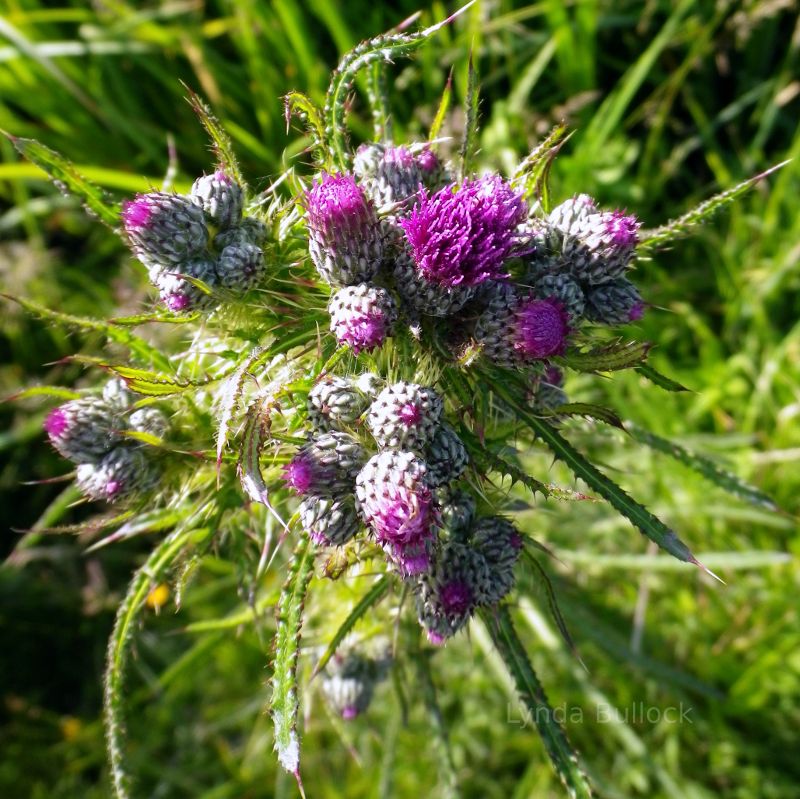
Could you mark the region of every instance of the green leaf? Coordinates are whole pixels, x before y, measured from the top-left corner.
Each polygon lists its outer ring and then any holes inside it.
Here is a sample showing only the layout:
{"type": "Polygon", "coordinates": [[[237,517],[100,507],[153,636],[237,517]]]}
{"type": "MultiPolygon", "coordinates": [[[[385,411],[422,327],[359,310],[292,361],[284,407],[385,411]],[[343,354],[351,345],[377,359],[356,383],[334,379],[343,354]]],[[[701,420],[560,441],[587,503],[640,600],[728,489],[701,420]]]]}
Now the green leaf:
{"type": "Polygon", "coordinates": [[[495,645],[516,685],[519,697],[531,714],[555,770],[572,799],[591,799],[592,791],[587,778],[580,767],[577,754],[572,748],[542,687],[514,627],[507,606],[500,606],[494,613],[486,609],[481,610],[480,615],[489,630],[495,645]]]}
{"type": "Polygon", "coordinates": [[[493,391],[516,411],[520,419],[545,443],[555,456],[564,462],[577,477],[581,479],[608,502],[621,514],[630,520],[641,532],[679,560],[695,564],[703,568],[680,538],[660,520],[633,499],[619,486],[602,473],[567,441],[548,423],[530,413],[522,402],[517,401],[506,387],[501,386],[498,382],[488,378],[493,391]]]}
{"type": "Polygon", "coordinates": [[[244,384],[252,369],[256,368],[269,356],[263,347],[257,347],[246,357],[231,376],[226,379],[221,388],[218,399],[219,409],[219,425],[217,435],[217,467],[218,473],[221,465],[223,452],[227,443],[230,425],[236,412],[244,390],[244,384]]]}
{"type": "Polygon", "coordinates": [[[64,400],[72,400],[80,397],[80,393],[68,388],[53,386],[33,386],[19,391],[0,400],[0,402],[11,402],[23,400],[35,397],[43,397],[54,398],[64,400]]]}
{"type": "Polygon", "coordinates": [[[649,432],[628,421],[624,427],[636,440],[655,450],[666,454],[690,468],[727,492],[736,496],[753,505],[763,507],[773,511],[780,511],[779,506],[767,495],[755,487],[750,485],[731,472],[723,468],[706,456],[695,453],[680,445],[649,432]]]}
{"type": "Polygon", "coordinates": [[[654,229],[641,231],[637,252],[642,253],[654,250],[668,245],[677,239],[691,232],[694,228],[707,221],[720,210],[733,202],[747,192],[759,182],[788,164],[790,160],[786,160],[738,184],[732,188],[722,192],[703,202],[696,207],[680,217],[654,229]]]}
{"type": "Polygon", "coordinates": [[[453,69],[451,67],[439,104],[428,135],[428,142],[434,142],[438,137],[447,115],[452,98],[453,74],[453,69]]]}
{"type": "Polygon", "coordinates": [[[648,364],[641,364],[634,367],[636,371],[653,383],[661,388],[671,392],[685,392],[690,390],[677,382],[659,372],[648,364]]]}
{"type": "Polygon", "coordinates": [[[520,163],[512,178],[512,184],[521,190],[524,198],[529,201],[535,198],[540,201],[545,212],[550,211],[548,180],[552,165],[562,146],[569,138],[566,125],[562,124],[553,128],[546,138],[520,163]]]}
{"type": "Polygon", "coordinates": [[[613,342],[615,343],[599,346],[587,351],[571,350],[556,360],[563,365],[581,372],[615,371],[638,366],[646,359],[652,345],[647,342],[613,342]]]}
{"type": "Polygon", "coordinates": [[[566,623],[557,601],[555,590],[549,576],[544,568],[528,549],[523,549],[522,553],[526,560],[536,571],[541,579],[541,583],[545,591],[548,607],[555,623],[563,639],[575,657],[580,660],[576,647],[567,627],[566,623]]]}
{"type": "Polygon", "coordinates": [[[317,160],[327,171],[333,167],[325,146],[325,126],[321,111],[308,96],[298,91],[293,91],[284,96],[284,105],[285,117],[288,131],[292,115],[296,116],[303,121],[309,134],[311,135],[313,143],[312,149],[315,153],[317,160]]]}
{"type": "Polygon", "coordinates": [[[579,416],[595,420],[624,430],[623,422],[617,414],[612,410],[599,405],[588,403],[567,403],[558,406],[552,409],[552,416],[579,416]]]}
{"type": "Polygon", "coordinates": [[[272,683],[273,690],[270,705],[275,731],[275,745],[281,765],[299,780],[300,751],[297,730],[299,703],[297,668],[305,599],[309,583],[313,574],[313,548],[307,535],[303,532],[296,546],[288,570],[288,575],[278,602],[278,621],[275,639],[275,652],[272,683]]]}
{"type": "Polygon", "coordinates": [[[133,392],[149,396],[168,396],[181,393],[191,388],[208,384],[209,380],[180,380],[169,376],[127,366],[106,364],[101,365],[124,380],[128,388],[133,392]]]}
{"type": "Polygon", "coordinates": [[[478,126],[479,87],[472,52],[471,51],[468,62],[467,91],[465,102],[465,119],[460,156],[460,168],[459,173],[462,181],[470,174],[473,158],[477,148],[478,126]]]}
{"type": "Polygon", "coordinates": [[[81,330],[101,332],[110,340],[128,348],[132,354],[142,360],[167,371],[174,371],[174,367],[166,356],[143,339],[124,328],[117,327],[105,321],[71,315],[49,309],[32,301],[5,294],[0,295],[10,300],[17,303],[31,313],[44,319],[50,320],[65,326],[81,330]]]}
{"type": "Polygon", "coordinates": [[[215,155],[220,165],[227,174],[243,187],[247,185],[240,168],[234,152],[231,139],[208,105],[193,91],[187,85],[183,84],[188,93],[188,98],[191,106],[210,137],[215,155]]]}
{"type": "Polygon", "coordinates": [[[350,612],[333,637],[314,669],[313,676],[319,674],[325,667],[338,648],[342,641],[369,609],[379,602],[387,592],[390,583],[389,578],[385,575],[378,579],[373,585],[360,599],[350,612]]]}
{"type": "Polygon", "coordinates": [[[81,200],[86,211],[113,229],[118,227],[120,219],[120,205],[106,192],[80,175],[73,164],[58,153],[32,139],[9,137],[15,148],[26,158],[46,172],[61,191],[77,196],[81,200]]]}

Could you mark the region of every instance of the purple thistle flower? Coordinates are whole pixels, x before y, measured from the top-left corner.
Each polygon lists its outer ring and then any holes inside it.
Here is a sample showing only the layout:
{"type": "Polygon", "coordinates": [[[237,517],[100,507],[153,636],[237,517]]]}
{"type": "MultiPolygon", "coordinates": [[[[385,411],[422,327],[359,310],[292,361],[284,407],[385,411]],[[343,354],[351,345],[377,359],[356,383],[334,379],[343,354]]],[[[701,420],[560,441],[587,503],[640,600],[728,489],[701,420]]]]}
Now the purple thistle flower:
{"type": "Polygon", "coordinates": [[[629,321],[633,322],[641,320],[643,318],[645,310],[644,302],[636,302],[630,310],[628,315],[629,321]]]}
{"type": "Polygon", "coordinates": [[[449,186],[431,195],[424,189],[410,215],[400,223],[404,230],[417,268],[425,279],[442,287],[475,286],[486,280],[508,277],[503,265],[518,242],[517,226],[526,218],[526,208],[521,196],[499,177],[493,176],[465,182],[459,189],[449,186]]]}
{"type": "Polygon", "coordinates": [[[430,568],[429,546],[434,536],[434,528],[438,521],[437,508],[433,495],[425,479],[426,465],[411,452],[386,450],[373,457],[362,470],[356,480],[356,494],[361,515],[370,527],[376,539],[405,576],[423,573],[430,568]]]}
{"type": "Polygon", "coordinates": [[[138,195],[135,200],[123,202],[122,218],[123,224],[128,232],[147,227],[153,213],[153,209],[147,199],[147,195],[138,195]]]}
{"type": "Polygon", "coordinates": [[[331,240],[341,239],[348,233],[360,233],[364,226],[373,222],[374,214],[362,190],[351,175],[345,174],[330,175],[325,173],[320,182],[314,184],[306,195],[306,216],[309,227],[331,240]]]}
{"type": "Polygon", "coordinates": [[[359,708],[355,705],[347,705],[342,708],[341,712],[341,716],[343,720],[349,721],[354,719],[360,714],[359,708]]]}
{"type": "Polygon", "coordinates": [[[401,407],[398,411],[398,417],[405,425],[410,426],[418,424],[422,418],[422,412],[418,404],[414,402],[408,402],[401,407]]]}
{"type": "Polygon", "coordinates": [[[605,231],[610,239],[610,244],[617,247],[626,248],[634,246],[638,240],[638,231],[641,224],[634,215],[626,215],[624,211],[618,210],[603,214],[605,231]]]}
{"type": "Polygon", "coordinates": [[[352,285],[372,278],[380,265],[383,252],[383,242],[374,206],[351,174],[326,174],[307,191],[305,199],[306,218],[309,234],[309,252],[321,276],[328,282],[343,285],[352,285]]]}
{"type": "Polygon", "coordinates": [[[561,303],[550,298],[541,300],[533,299],[523,300],[516,311],[516,318],[514,348],[523,358],[538,360],[562,353],[569,333],[568,317],[561,303]]]}

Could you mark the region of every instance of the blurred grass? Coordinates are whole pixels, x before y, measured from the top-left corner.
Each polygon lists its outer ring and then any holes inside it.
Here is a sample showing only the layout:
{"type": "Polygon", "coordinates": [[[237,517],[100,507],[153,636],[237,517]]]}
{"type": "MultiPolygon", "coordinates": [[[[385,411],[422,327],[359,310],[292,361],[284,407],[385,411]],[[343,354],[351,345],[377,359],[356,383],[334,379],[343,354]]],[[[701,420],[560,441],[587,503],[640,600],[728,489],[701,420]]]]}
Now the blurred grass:
{"type": "MultiPolygon", "coordinates": [[[[790,156],[795,161],[695,236],[639,266],[638,281],[653,307],[637,334],[656,343],[653,365],[693,389],[691,394],[668,395],[630,373],[611,380],[576,378],[567,388],[576,400],[605,402],[640,425],[714,455],[773,496],[789,514],[777,517],[730,499],[663,455],[648,453],[620,434],[569,424],[569,433],[700,552],[723,553],[718,568],[728,587],[713,586],[697,572],[647,567],[645,541],[600,503],[545,504],[519,514],[527,530],[554,548],[566,564],[544,563],[588,673],[571,658],[557,638],[541,581],[525,578],[517,616],[552,702],[583,710],[583,720],[566,725],[604,796],[789,798],[797,796],[800,716],[800,670],[797,608],[800,492],[800,295],[798,291],[800,156],[800,25],[791,3],[587,0],[480,3],[415,57],[392,68],[397,136],[426,131],[451,66],[458,100],[465,96],[467,51],[473,47],[482,83],[481,160],[505,170],[562,118],[576,130],[552,171],[555,200],[583,191],[638,212],[649,227],[676,216],[708,195],[790,156]],[[639,702],[656,707],[691,706],[693,723],[596,723],[597,704],[626,709],[639,702]]],[[[0,23],[0,128],[58,149],[98,183],[124,195],[160,183],[169,163],[167,134],[175,136],[181,182],[209,168],[208,145],[185,100],[180,80],[206,97],[233,136],[247,174],[261,187],[303,153],[298,131],[286,132],[279,97],[294,87],[321,101],[330,71],[343,51],[416,11],[415,5],[241,0],[97,4],[6,0],[0,23]]],[[[231,633],[206,628],[238,607],[235,569],[217,558],[191,583],[180,613],[153,614],[139,636],[131,731],[133,772],[141,774],[141,795],[176,797],[292,796],[295,786],[274,768],[264,673],[271,617],[231,633]],[[206,632],[181,632],[200,621],[206,632]]],[[[5,642],[0,769],[0,794],[59,799],[108,796],[98,711],[100,666],[110,612],[141,548],[132,543],[83,557],[78,542],[62,535],[30,551],[23,569],[0,571],[5,642]]],[[[67,312],[111,314],[114,307],[137,309],[146,297],[142,273],[115,239],[54,190],[3,141],[0,146],[0,278],[3,288],[67,312]]],[[[487,634],[476,623],[470,639],[448,646],[432,663],[463,796],[560,797],[534,730],[521,727],[487,650],[487,634]]],[[[414,702],[406,725],[390,685],[383,685],[367,718],[346,729],[362,764],[351,760],[313,691],[304,745],[309,796],[428,796],[437,769],[424,708],[414,702]]],[[[21,486],[19,482],[64,471],[29,419],[43,408],[0,405],[4,527],[29,527],[62,489],[57,485],[21,486]]],[[[45,366],[82,346],[95,350],[101,342],[44,326],[5,303],[0,338],[0,393],[42,380],[69,386],[82,377],[76,365],[45,366]]],[[[554,479],[568,479],[547,460],[531,454],[531,466],[554,479]]],[[[368,136],[367,116],[357,100],[352,120],[357,136],[368,136]]],[[[452,7],[440,2],[423,11],[423,23],[444,17],[452,7]]],[[[462,119],[454,109],[444,129],[457,137],[462,119]]]]}

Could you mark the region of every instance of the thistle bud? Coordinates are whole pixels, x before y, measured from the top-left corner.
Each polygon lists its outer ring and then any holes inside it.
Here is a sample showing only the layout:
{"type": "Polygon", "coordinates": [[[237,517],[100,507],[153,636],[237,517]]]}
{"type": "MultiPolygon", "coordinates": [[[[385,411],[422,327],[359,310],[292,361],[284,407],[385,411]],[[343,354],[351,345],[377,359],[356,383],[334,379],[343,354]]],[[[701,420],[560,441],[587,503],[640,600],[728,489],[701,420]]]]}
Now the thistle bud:
{"type": "Polygon", "coordinates": [[[428,466],[412,452],[386,451],[372,457],[356,477],[356,494],[359,512],[371,529],[376,539],[383,547],[391,563],[397,566],[403,576],[417,575],[426,571],[430,568],[432,547],[435,543],[436,507],[426,475],[428,466]]]}
{"type": "Polygon", "coordinates": [[[216,299],[197,285],[191,280],[199,280],[211,290],[219,284],[215,263],[207,258],[199,258],[182,263],[173,271],[160,273],[155,280],[155,284],[159,290],[161,300],[170,311],[178,312],[210,309],[217,303],[216,299]]]}
{"type": "Polygon", "coordinates": [[[258,247],[262,247],[268,238],[268,230],[265,224],[255,217],[244,217],[240,224],[218,233],[213,240],[214,248],[219,252],[232,245],[252,244],[258,247]]]}
{"type": "Polygon", "coordinates": [[[376,683],[382,677],[380,665],[371,659],[352,652],[344,655],[336,653],[327,664],[323,674],[322,687],[323,694],[336,713],[346,720],[352,720],[366,711],[371,701],[376,683]]]}
{"type": "Polygon", "coordinates": [[[316,430],[321,431],[337,430],[355,423],[369,405],[369,399],[356,386],[355,381],[333,376],[325,378],[316,384],[309,393],[307,405],[309,421],[316,430]]]}
{"type": "Polygon", "coordinates": [[[300,523],[313,542],[319,545],[341,546],[353,538],[358,532],[361,526],[361,522],[356,511],[354,497],[350,495],[336,498],[311,496],[305,498],[299,508],[300,523]]]}
{"type": "Polygon", "coordinates": [[[485,559],[489,567],[490,575],[489,581],[481,586],[477,599],[480,605],[492,605],[502,600],[514,587],[514,567],[519,557],[523,544],[522,537],[511,523],[500,517],[494,516],[479,518],[473,526],[471,533],[471,544],[485,559]]]}
{"type": "Polygon", "coordinates": [[[81,492],[93,500],[116,501],[151,488],[158,481],[158,471],[140,448],[130,446],[120,445],[111,450],[97,463],[84,463],[78,466],[76,483],[81,492]]]}
{"type": "Polygon", "coordinates": [[[425,452],[425,459],[428,466],[428,479],[433,488],[439,488],[457,480],[465,471],[469,463],[469,457],[465,446],[452,427],[446,424],[440,424],[425,452]]]}
{"type": "Polygon", "coordinates": [[[575,322],[581,318],[584,312],[586,301],[584,293],[579,284],[568,275],[563,273],[546,275],[536,282],[534,289],[535,296],[540,299],[550,299],[558,301],[566,312],[570,321],[575,322]]]}
{"type": "Polygon", "coordinates": [[[133,395],[127,387],[127,383],[122,378],[116,377],[108,381],[103,389],[102,396],[103,401],[115,411],[120,412],[126,411],[134,401],[133,395]]]}
{"type": "Polygon", "coordinates": [[[396,303],[389,292],[383,288],[364,283],[359,285],[342,288],[332,295],[328,308],[331,318],[331,329],[339,343],[349,345],[357,355],[361,351],[370,351],[379,346],[392,334],[398,315],[396,303]]]}
{"type": "Polygon", "coordinates": [[[44,423],[44,428],[54,448],[64,457],[76,463],[96,464],[111,448],[119,436],[114,428],[115,419],[112,407],[100,398],[84,398],[70,401],[52,410],[48,415],[44,423]]]}
{"type": "Polygon", "coordinates": [[[149,407],[145,407],[132,412],[129,418],[128,424],[131,430],[148,434],[158,438],[163,438],[169,428],[169,422],[165,414],[156,408],[149,407]]]}
{"type": "Polygon", "coordinates": [[[123,224],[135,255],[148,267],[159,267],[168,270],[202,253],[208,242],[208,233],[202,210],[185,196],[156,192],[137,195],[135,199],[124,203],[122,213],[123,224]]]}
{"type": "Polygon", "coordinates": [[[480,552],[458,541],[451,541],[441,548],[432,571],[420,578],[416,593],[416,602],[419,621],[425,630],[429,641],[434,644],[441,645],[466,625],[480,602],[480,597],[485,595],[491,580],[489,565],[480,552]]]}
{"type": "Polygon", "coordinates": [[[366,460],[366,452],[352,436],[341,432],[323,433],[312,439],[300,449],[284,470],[284,479],[287,485],[299,494],[317,496],[336,496],[353,490],[353,481],[366,460]]]}
{"type": "Polygon", "coordinates": [[[219,228],[226,229],[238,224],[241,219],[244,198],[242,188],[234,180],[221,169],[210,175],[203,176],[194,181],[190,194],[190,198],[193,203],[202,209],[210,223],[219,228]]]}
{"type": "Polygon", "coordinates": [[[626,279],[622,278],[592,287],[589,292],[586,313],[587,318],[591,321],[607,325],[621,325],[641,319],[644,312],[644,303],[635,285],[626,279]]]}
{"type": "Polygon", "coordinates": [[[477,508],[476,502],[473,496],[465,491],[459,490],[451,494],[442,502],[440,513],[442,528],[453,536],[461,539],[466,540],[475,517],[477,508]]]}
{"type": "Polygon", "coordinates": [[[403,449],[421,449],[431,442],[436,432],[443,410],[442,400],[432,388],[405,382],[399,382],[386,387],[380,393],[370,407],[366,417],[367,425],[380,448],[403,449]]]}
{"type": "Polygon", "coordinates": [[[326,282],[336,285],[352,285],[370,280],[377,272],[383,256],[383,239],[374,206],[350,174],[326,175],[306,193],[306,218],[309,235],[309,252],[320,275],[326,282]]]}
{"type": "Polygon", "coordinates": [[[217,262],[216,269],[220,285],[227,290],[242,294],[257,285],[263,277],[265,265],[262,250],[254,244],[247,242],[237,244],[231,244],[223,249],[217,262]]]}

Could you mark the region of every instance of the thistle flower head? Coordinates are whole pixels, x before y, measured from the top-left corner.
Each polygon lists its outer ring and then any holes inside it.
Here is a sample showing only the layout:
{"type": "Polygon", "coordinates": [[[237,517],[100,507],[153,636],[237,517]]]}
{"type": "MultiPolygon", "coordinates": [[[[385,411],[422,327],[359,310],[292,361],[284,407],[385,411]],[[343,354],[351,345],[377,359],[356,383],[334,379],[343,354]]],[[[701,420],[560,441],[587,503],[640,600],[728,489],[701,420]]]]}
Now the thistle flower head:
{"type": "Polygon", "coordinates": [[[426,465],[411,452],[395,451],[383,451],[370,459],[356,478],[356,493],[360,512],[379,542],[404,576],[424,573],[430,566],[429,546],[432,542],[437,516],[435,500],[426,480],[426,465]]]}
{"type": "Polygon", "coordinates": [[[309,455],[301,451],[288,463],[284,469],[284,480],[289,487],[299,494],[304,494],[308,492],[317,477],[315,466],[309,455]]]}
{"type": "Polygon", "coordinates": [[[301,447],[283,471],[283,478],[287,485],[297,493],[302,495],[325,496],[337,496],[352,491],[353,480],[366,459],[364,448],[351,436],[342,432],[327,432],[317,436],[301,447]]]}
{"type": "Polygon", "coordinates": [[[425,147],[417,156],[416,160],[417,164],[423,173],[434,173],[440,168],[441,162],[434,152],[429,147],[425,147]]]}
{"type": "Polygon", "coordinates": [[[371,279],[377,271],[383,255],[383,240],[374,206],[351,174],[326,174],[307,191],[305,198],[305,210],[309,236],[309,252],[320,274],[326,281],[339,285],[351,285],[371,279]]]}
{"type": "Polygon", "coordinates": [[[493,176],[467,181],[460,188],[446,187],[432,195],[423,190],[410,215],[400,223],[404,230],[417,268],[427,280],[445,287],[474,286],[488,279],[505,277],[504,263],[517,243],[517,228],[526,217],[526,207],[521,197],[501,178],[493,176]]]}
{"type": "Polygon", "coordinates": [[[109,451],[117,434],[113,431],[114,416],[112,408],[104,401],[98,398],[84,398],[70,401],[50,411],[42,425],[53,447],[64,457],[76,463],[96,463],[109,451]]]}
{"type": "Polygon", "coordinates": [[[242,188],[236,183],[234,179],[222,170],[217,170],[210,175],[206,175],[199,178],[193,184],[190,195],[190,200],[203,210],[210,222],[219,228],[227,229],[238,224],[241,220],[244,197],[242,188]]]}
{"type": "Polygon", "coordinates": [[[542,300],[532,299],[523,300],[518,307],[516,313],[516,325],[514,347],[522,358],[537,360],[546,358],[563,352],[569,330],[568,325],[568,317],[561,303],[550,298],[542,300]]]}
{"type": "Polygon", "coordinates": [[[396,303],[387,289],[367,284],[343,288],[332,296],[328,309],[331,316],[331,329],[340,344],[348,344],[356,354],[362,351],[371,351],[382,344],[392,332],[398,316],[396,303]]]}
{"type": "Polygon", "coordinates": [[[167,268],[204,251],[208,241],[208,232],[205,222],[203,211],[188,198],[180,195],[158,192],[137,195],[135,199],[123,203],[121,215],[122,222],[135,255],[148,266],[159,266],[167,268]]]}

